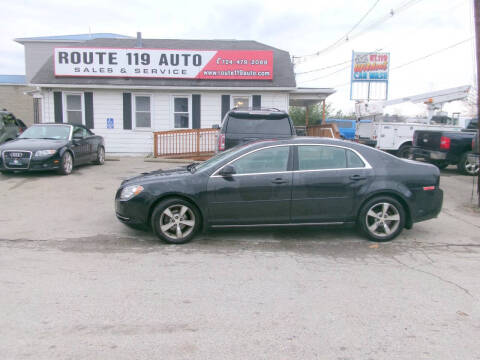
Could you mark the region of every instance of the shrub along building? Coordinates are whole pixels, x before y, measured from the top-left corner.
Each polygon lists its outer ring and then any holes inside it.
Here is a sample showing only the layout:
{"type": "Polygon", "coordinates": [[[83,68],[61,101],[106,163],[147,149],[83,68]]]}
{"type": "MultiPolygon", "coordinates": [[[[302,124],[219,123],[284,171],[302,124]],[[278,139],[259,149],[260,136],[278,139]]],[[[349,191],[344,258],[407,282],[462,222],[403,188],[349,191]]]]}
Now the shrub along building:
{"type": "MultiPolygon", "coordinates": [[[[319,103],[335,91],[331,89],[302,89],[296,87],[295,76],[289,53],[285,51],[254,41],[222,40],[181,40],[143,39],[138,33],[137,38],[98,38],[67,45],[52,43],[48,55],[30,80],[30,85],[36,87],[32,94],[41,100],[41,122],[80,123],[85,125],[96,133],[105,137],[107,153],[151,153],[153,149],[153,131],[208,128],[220,123],[228,110],[234,107],[273,108],[288,111],[289,105],[306,106],[319,103]]],[[[30,62],[26,50],[26,64],[30,62]]]]}

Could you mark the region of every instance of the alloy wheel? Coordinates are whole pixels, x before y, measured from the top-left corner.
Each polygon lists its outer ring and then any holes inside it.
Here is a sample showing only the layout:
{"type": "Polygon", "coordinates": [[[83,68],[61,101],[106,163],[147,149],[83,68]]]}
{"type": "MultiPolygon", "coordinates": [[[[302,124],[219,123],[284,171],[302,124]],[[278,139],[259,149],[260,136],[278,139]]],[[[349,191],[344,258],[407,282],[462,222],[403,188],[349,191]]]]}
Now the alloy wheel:
{"type": "Polygon", "coordinates": [[[477,162],[475,161],[470,161],[467,156],[464,167],[466,172],[471,175],[475,175],[478,174],[479,170],[479,166],[477,162]]]}
{"type": "Polygon", "coordinates": [[[69,154],[71,153],[66,152],[64,156],[63,167],[66,174],[67,174],[71,173],[73,166],[73,160],[71,155],[69,154]]]}
{"type": "Polygon", "coordinates": [[[161,232],[168,238],[176,240],[180,240],[190,235],[195,227],[195,216],[193,210],[187,206],[182,204],[175,204],[167,207],[162,213],[159,219],[161,232]]]}
{"type": "Polygon", "coordinates": [[[380,202],[382,203],[377,203],[370,207],[366,214],[366,219],[365,219],[368,231],[369,231],[374,235],[381,238],[385,238],[389,236],[394,233],[398,229],[400,222],[400,214],[397,208],[393,204],[386,202],[380,202]]]}
{"type": "Polygon", "coordinates": [[[97,160],[99,164],[103,164],[105,159],[105,149],[104,151],[103,147],[100,147],[98,151],[97,158],[97,160]]]}

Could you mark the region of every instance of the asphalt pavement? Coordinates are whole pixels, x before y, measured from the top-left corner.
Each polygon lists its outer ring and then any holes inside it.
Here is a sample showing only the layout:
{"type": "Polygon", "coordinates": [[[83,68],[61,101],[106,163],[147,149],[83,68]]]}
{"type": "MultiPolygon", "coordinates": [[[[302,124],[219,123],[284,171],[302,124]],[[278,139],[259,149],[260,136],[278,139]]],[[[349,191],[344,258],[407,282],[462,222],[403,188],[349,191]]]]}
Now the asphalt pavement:
{"type": "Polygon", "coordinates": [[[174,167],[175,164],[148,163],[134,157],[78,168],[68,177],[48,173],[0,175],[0,359],[343,359],[480,359],[480,211],[474,207],[475,193],[472,200],[472,178],[460,175],[452,167],[442,171],[441,186],[445,192],[444,206],[439,218],[414,225],[413,230],[405,230],[395,241],[380,244],[368,242],[352,228],[258,230],[224,230],[202,234],[191,243],[182,246],[164,245],[148,232],[130,229],[117,221],[114,212],[114,194],[122,179],[149,170],[174,167]]]}

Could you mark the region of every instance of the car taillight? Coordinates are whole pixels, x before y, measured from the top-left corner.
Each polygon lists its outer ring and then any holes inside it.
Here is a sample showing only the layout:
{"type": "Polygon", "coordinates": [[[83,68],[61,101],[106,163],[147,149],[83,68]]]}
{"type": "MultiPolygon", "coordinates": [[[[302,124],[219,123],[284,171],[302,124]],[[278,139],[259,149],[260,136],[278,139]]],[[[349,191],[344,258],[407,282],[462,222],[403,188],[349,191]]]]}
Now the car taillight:
{"type": "Polygon", "coordinates": [[[224,151],[225,149],[225,134],[219,134],[218,141],[218,150],[220,151],[224,151]]]}
{"type": "Polygon", "coordinates": [[[442,136],[440,140],[440,149],[447,150],[451,149],[450,148],[451,143],[451,139],[447,137],[443,136],[442,136]]]}

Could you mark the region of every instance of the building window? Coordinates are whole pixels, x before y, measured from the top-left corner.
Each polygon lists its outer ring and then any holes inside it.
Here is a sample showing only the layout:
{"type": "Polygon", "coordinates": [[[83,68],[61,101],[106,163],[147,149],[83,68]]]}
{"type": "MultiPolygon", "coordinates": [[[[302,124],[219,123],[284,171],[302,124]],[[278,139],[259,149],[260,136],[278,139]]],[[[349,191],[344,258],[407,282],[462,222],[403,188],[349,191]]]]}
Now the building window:
{"type": "Polygon", "coordinates": [[[83,116],[83,94],[65,94],[65,118],[67,123],[76,124],[80,124],[80,125],[84,123],[83,116]]]}
{"type": "Polygon", "coordinates": [[[135,95],[135,106],[134,110],[135,114],[134,119],[135,117],[135,128],[142,128],[151,129],[151,96],[147,95],[135,95]]]}
{"type": "Polygon", "coordinates": [[[189,117],[190,119],[189,106],[189,97],[174,97],[174,128],[189,128],[190,124],[189,117]]]}
{"type": "Polygon", "coordinates": [[[248,96],[233,96],[232,99],[232,103],[234,108],[249,108],[250,106],[250,97],[248,96]]]}

